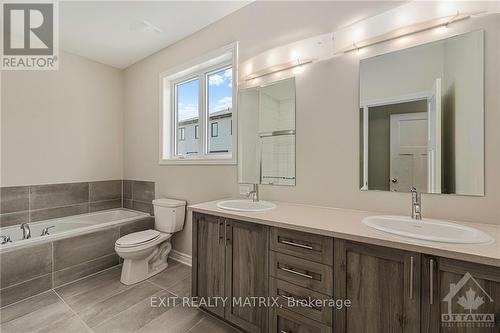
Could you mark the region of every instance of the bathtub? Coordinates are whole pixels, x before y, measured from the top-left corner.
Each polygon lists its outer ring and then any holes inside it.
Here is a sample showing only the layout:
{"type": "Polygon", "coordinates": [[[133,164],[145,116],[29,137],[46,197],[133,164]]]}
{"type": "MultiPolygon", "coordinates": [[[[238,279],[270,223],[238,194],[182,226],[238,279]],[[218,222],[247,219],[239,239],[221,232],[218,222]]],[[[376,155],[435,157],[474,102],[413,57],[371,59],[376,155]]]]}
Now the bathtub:
{"type": "Polygon", "coordinates": [[[115,209],[111,210],[103,211],[93,213],[77,215],[54,219],[30,223],[29,224],[31,232],[31,238],[22,240],[22,231],[19,225],[2,228],[0,228],[0,236],[10,236],[11,242],[0,245],[0,252],[13,249],[56,240],[70,237],[112,227],[112,226],[124,224],[150,216],[150,214],[126,209],[115,209]],[[42,230],[50,226],[48,235],[41,236],[42,230]]]}

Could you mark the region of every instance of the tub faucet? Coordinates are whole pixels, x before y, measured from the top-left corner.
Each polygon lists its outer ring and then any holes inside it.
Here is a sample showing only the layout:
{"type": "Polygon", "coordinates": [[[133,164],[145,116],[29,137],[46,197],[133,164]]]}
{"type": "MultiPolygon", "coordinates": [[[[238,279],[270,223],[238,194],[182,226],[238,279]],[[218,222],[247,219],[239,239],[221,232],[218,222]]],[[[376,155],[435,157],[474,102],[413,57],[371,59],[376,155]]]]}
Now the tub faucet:
{"type": "Polygon", "coordinates": [[[413,185],[410,189],[412,196],[412,213],[411,218],[414,220],[420,221],[422,219],[421,208],[421,195],[416,189],[413,185]]]}
{"type": "Polygon", "coordinates": [[[23,233],[23,239],[27,239],[31,238],[31,231],[29,225],[26,223],[22,223],[20,227],[23,233]]]}
{"type": "Polygon", "coordinates": [[[6,236],[2,235],[0,237],[0,245],[6,244],[7,243],[12,242],[10,238],[10,236],[6,236]]]}
{"type": "Polygon", "coordinates": [[[49,229],[56,227],[54,226],[48,226],[50,227],[45,227],[42,231],[41,236],[44,236],[49,235],[49,229]]]}

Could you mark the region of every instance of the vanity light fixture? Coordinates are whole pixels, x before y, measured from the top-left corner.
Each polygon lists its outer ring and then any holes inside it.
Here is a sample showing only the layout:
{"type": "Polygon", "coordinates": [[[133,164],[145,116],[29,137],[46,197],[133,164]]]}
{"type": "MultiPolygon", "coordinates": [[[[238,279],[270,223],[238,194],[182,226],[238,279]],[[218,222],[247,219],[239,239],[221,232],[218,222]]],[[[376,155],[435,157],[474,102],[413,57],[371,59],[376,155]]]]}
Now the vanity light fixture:
{"type": "Polygon", "coordinates": [[[446,29],[450,24],[468,19],[472,16],[481,14],[484,12],[466,13],[462,14],[458,12],[454,15],[448,16],[407,26],[397,29],[385,34],[364,40],[352,43],[352,45],[335,53],[337,55],[363,49],[364,48],[382,43],[403,37],[437,28],[440,29],[446,29]]]}
{"type": "MultiPolygon", "coordinates": [[[[317,59],[299,59],[291,61],[268,67],[250,74],[245,77],[245,80],[248,81],[261,77],[269,75],[290,69],[301,68],[301,66],[309,64],[315,61],[317,59]]],[[[295,74],[301,71],[296,71],[295,74]]]]}

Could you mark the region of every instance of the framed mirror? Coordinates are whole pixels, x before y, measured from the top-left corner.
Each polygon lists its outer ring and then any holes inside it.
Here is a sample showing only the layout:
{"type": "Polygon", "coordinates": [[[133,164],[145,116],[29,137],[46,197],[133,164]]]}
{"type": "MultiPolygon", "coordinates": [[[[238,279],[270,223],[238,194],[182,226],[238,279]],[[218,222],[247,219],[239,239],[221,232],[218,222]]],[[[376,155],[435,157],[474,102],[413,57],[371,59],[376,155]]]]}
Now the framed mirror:
{"type": "Polygon", "coordinates": [[[484,32],[481,30],[410,48],[361,60],[360,65],[360,184],[361,190],[373,190],[407,192],[414,186],[419,192],[483,196],[484,192],[484,70],[483,66],[484,32]]]}
{"type": "Polygon", "coordinates": [[[238,96],[238,183],[246,183],[293,186],[295,185],[295,78],[290,78],[266,85],[240,90],[238,96]]]}

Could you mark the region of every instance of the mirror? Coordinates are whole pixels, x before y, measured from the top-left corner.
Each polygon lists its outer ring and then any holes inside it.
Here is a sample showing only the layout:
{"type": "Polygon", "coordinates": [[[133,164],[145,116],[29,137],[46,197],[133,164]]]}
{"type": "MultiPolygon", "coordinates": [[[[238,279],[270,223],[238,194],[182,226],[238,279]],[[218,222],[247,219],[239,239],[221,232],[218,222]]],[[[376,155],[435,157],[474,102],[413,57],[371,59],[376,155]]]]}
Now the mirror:
{"type": "Polygon", "coordinates": [[[467,195],[484,195],[484,152],[483,31],[473,32],[418,46],[361,60],[360,66],[360,185],[362,190],[374,190],[406,192],[413,186],[420,192],[467,195]]]}
{"type": "Polygon", "coordinates": [[[238,163],[239,183],[246,183],[295,186],[295,79],[291,78],[266,85],[239,90],[238,101],[238,163]]]}

